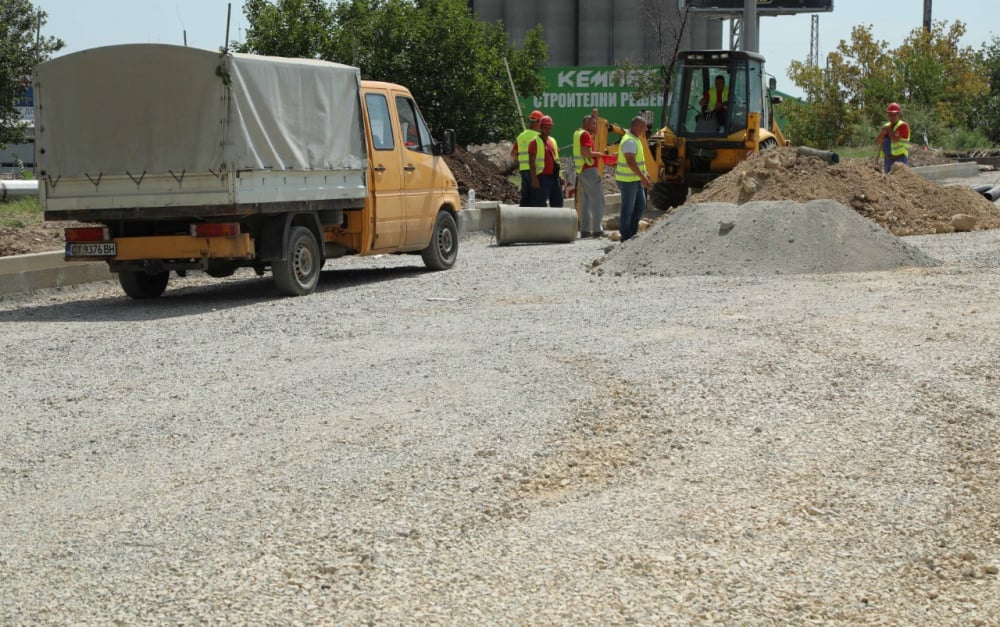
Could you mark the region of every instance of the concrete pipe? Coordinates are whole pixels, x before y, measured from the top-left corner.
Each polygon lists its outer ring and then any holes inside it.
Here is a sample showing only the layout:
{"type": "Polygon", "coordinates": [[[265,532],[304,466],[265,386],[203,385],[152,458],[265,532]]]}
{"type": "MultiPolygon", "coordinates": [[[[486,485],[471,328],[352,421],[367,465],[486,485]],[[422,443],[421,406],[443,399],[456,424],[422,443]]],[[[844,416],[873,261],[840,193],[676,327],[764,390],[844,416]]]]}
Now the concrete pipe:
{"type": "Polygon", "coordinates": [[[820,150],[812,147],[801,146],[797,148],[797,154],[802,155],[820,158],[826,161],[830,164],[835,164],[839,163],[839,156],[836,152],[820,150]]]}
{"type": "Polygon", "coordinates": [[[983,193],[984,196],[991,201],[995,201],[1000,199],[1000,186],[995,186],[983,193]]]}
{"type": "Polygon", "coordinates": [[[574,241],[577,235],[578,221],[576,210],[572,207],[527,207],[508,205],[499,205],[496,216],[496,237],[499,245],[506,245],[516,243],[564,243],[574,241]]]}
{"type": "Polygon", "coordinates": [[[31,180],[0,180],[0,200],[6,201],[9,197],[38,195],[38,180],[33,179],[31,180]]]}
{"type": "Polygon", "coordinates": [[[991,189],[993,186],[989,184],[980,184],[976,185],[971,185],[971,189],[981,194],[984,194],[991,189]]]}

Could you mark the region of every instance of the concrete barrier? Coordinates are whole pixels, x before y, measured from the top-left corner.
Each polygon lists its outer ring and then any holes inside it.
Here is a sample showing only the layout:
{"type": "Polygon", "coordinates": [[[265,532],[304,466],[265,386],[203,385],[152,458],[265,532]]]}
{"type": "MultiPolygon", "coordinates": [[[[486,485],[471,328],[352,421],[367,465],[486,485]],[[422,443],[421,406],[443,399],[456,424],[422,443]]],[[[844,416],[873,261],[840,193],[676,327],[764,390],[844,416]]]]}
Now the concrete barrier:
{"type": "Polygon", "coordinates": [[[50,252],[0,257],[0,295],[111,279],[115,276],[110,272],[105,262],[65,262],[63,251],[50,252]]]}
{"type": "Polygon", "coordinates": [[[928,180],[934,181],[938,181],[950,178],[975,177],[979,175],[979,165],[975,162],[960,162],[954,163],[926,166],[912,167],[911,170],[916,174],[928,180]]]}

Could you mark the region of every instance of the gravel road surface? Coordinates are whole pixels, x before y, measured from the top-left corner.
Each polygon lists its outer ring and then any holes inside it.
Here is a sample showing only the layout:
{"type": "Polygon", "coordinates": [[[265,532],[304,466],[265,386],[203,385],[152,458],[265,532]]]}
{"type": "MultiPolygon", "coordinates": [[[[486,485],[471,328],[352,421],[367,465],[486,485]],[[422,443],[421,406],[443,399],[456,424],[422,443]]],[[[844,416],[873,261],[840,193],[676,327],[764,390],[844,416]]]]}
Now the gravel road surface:
{"type": "Polygon", "coordinates": [[[354,259],[329,263],[315,295],[279,299],[270,281],[241,273],[227,280],[181,279],[155,302],[130,302],[112,282],[0,297],[0,624],[641,624],[872,624],[997,625],[1000,614],[1000,393],[1000,231],[905,238],[942,265],[877,272],[725,276],[636,276],[588,271],[608,240],[496,247],[481,233],[465,238],[454,270],[427,273],[416,256],[354,259]]]}

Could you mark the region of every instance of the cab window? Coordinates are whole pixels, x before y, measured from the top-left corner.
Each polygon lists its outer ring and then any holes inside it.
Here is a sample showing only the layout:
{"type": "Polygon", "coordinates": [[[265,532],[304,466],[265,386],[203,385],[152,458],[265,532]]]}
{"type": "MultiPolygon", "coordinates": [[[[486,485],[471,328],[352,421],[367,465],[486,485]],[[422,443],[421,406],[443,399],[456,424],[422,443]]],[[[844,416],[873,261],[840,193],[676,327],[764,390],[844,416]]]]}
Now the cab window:
{"type": "Polygon", "coordinates": [[[373,145],[375,150],[392,150],[395,146],[392,129],[387,99],[383,94],[370,93],[365,95],[366,104],[373,145]]]}
{"type": "Polygon", "coordinates": [[[400,127],[399,131],[405,147],[410,150],[431,154],[432,150],[429,132],[413,100],[403,96],[396,96],[396,105],[399,118],[400,127]]]}

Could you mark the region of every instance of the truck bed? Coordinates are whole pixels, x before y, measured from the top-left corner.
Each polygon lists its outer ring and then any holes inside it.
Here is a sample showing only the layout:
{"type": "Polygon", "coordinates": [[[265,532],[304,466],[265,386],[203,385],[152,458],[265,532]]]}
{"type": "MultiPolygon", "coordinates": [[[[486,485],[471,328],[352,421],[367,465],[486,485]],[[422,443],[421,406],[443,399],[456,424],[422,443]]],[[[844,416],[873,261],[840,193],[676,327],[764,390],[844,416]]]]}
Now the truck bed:
{"type": "Polygon", "coordinates": [[[135,44],[92,49],[50,60],[36,67],[37,170],[45,217],[49,220],[99,221],[117,219],[147,219],[283,212],[293,206],[320,209],[361,208],[367,195],[367,156],[360,102],[360,75],[357,68],[326,62],[231,54],[157,44],[135,44]]]}

